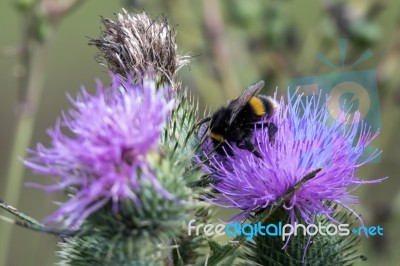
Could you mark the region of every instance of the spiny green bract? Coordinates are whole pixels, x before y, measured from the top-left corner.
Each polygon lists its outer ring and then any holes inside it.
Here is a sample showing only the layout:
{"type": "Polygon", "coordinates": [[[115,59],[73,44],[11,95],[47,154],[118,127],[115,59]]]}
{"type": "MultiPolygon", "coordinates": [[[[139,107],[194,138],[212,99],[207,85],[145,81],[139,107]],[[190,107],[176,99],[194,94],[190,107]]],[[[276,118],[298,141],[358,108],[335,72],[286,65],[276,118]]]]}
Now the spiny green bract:
{"type": "MultiPolygon", "coordinates": [[[[341,236],[338,234],[330,236],[325,236],[318,234],[312,237],[308,244],[309,236],[302,235],[302,229],[299,229],[300,234],[291,237],[286,248],[282,249],[285,243],[280,237],[257,236],[251,241],[246,243],[241,257],[244,261],[240,265],[311,265],[315,266],[336,265],[352,265],[360,256],[358,249],[358,244],[360,240],[359,236],[352,234],[341,236]],[[304,251],[306,253],[303,261],[304,251]]],[[[349,229],[359,226],[359,221],[351,214],[332,205],[338,212],[332,217],[343,224],[349,224],[349,229]]],[[[276,224],[280,221],[286,221],[288,215],[278,210],[267,222],[276,224]]],[[[317,215],[315,224],[321,223],[322,227],[333,223],[322,215],[317,215]]],[[[300,221],[302,224],[307,225],[305,221],[300,221]]]]}

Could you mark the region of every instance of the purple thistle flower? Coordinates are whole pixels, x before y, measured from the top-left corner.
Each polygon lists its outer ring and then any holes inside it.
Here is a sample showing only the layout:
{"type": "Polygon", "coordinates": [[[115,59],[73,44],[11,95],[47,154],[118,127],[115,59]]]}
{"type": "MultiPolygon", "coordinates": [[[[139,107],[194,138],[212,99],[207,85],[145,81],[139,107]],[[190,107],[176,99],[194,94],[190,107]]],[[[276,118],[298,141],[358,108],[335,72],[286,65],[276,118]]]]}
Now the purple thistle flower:
{"type": "MultiPolygon", "coordinates": [[[[249,151],[232,146],[234,156],[213,154],[208,163],[203,164],[203,170],[217,180],[212,186],[218,193],[210,201],[220,206],[243,210],[238,214],[234,216],[230,220],[245,220],[251,212],[269,207],[290,188],[313,170],[323,168],[314,178],[304,184],[283,207],[288,213],[291,224],[298,220],[297,213],[308,223],[312,223],[319,212],[335,222],[331,215],[335,210],[328,203],[334,203],[340,205],[354,213],[358,217],[349,205],[358,204],[358,198],[351,193],[362,184],[379,182],[383,180],[366,181],[357,176],[356,172],[358,168],[374,159],[380,152],[376,149],[368,158],[363,158],[364,151],[369,144],[379,133],[372,134],[364,123],[359,120],[359,113],[355,115],[349,127],[339,121],[331,121],[330,115],[326,107],[321,107],[320,97],[313,96],[303,102],[301,96],[289,96],[289,105],[281,97],[279,109],[271,121],[277,125],[278,129],[273,146],[269,140],[267,128],[256,130],[252,139],[263,158],[257,157],[249,151]]],[[[206,155],[212,150],[211,140],[207,140],[203,146],[206,155]]],[[[340,120],[349,119],[350,115],[342,114],[340,120]]]]}
{"type": "Polygon", "coordinates": [[[104,88],[101,83],[97,81],[97,92],[91,96],[84,88],[76,100],[69,97],[74,107],[57,122],[54,128],[48,130],[51,140],[51,147],[47,148],[38,143],[36,150],[29,150],[33,157],[25,160],[24,164],[36,173],[58,177],[61,182],[48,186],[29,184],[35,187],[41,188],[48,192],[63,191],[72,187],[75,191],[71,198],[66,202],[53,214],[46,219],[49,222],[64,222],[65,226],[78,226],[91,214],[109,202],[113,202],[113,208],[116,212],[119,202],[126,200],[131,200],[140,208],[141,202],[137,195],[143,182],[150,182],[157,191],[167,199],[174,198],[157,180],[147,156],[157,151],[161,133],[166,123],[173,105],[173,100],[165,100],[163,88],[156,91],[156,86],[152,80],[145,81],[141,84],[134,84],[131,80],[123,81],[112,75],[112,86],[104,88]],[[70,132],[64,134],[63,129],[70,132]]]}

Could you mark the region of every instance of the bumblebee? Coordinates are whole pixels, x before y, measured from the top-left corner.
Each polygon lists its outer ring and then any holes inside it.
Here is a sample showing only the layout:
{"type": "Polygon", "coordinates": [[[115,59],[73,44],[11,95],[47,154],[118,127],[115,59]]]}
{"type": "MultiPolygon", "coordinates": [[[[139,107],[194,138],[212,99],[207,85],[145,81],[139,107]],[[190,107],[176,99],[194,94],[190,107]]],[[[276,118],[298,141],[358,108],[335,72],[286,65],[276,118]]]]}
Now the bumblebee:
{"type": "Polygon", "coordinates": [[[275,135],[278,129],[276,125],[268,120],[273,116],[279,104],[270,97],[262,95],[255,95],[261,90],[265,83],[262,80],[250,86],[237,98],[229,102],[224,106],[220,108],[213,114],[199,121],[197,126],[210,121],[208,128],[208,134],[212,141],[215,148],[216,152],[223,155],[227,153],[232,156],[233,152],[231,148],[227,143],[231,145],[235,144],[238,148],[247,150],[251,152],[256,156],[260,158],[262,157],[251,140],[255,129],[259,129],[267,126],[270,143],[273,145],[275,139],[275,135]],[[267,122],[257,123],[263,120],[267,120],[267,122]]]}

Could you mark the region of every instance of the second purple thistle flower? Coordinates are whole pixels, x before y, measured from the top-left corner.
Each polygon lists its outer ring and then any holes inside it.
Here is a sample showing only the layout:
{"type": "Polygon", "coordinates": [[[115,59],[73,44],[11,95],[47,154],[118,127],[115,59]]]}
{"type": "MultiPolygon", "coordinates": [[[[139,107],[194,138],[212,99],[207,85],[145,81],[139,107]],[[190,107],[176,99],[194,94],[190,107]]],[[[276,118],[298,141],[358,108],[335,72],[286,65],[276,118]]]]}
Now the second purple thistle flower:
{"type": "Polygon", "coordinates": [[[217,180],[212,185],[217,193],[208,200],[223,207],[241,209],[240,213],[231,219],[236,220],[243,220],[249,217],[250,213],[264,209],[270,206],[305,176],[315,169],[322,168],[316,177],[305,183],[291,198],[283,207],[288,212],[291,224],[299,220],[297,213],[308,223],[312,223],[318,212],[333,220],[330,216],[335,210],[330,203],[338,204],[354,213],[350,206],[358,203],[358,198],[351,193],[362,184],[379,182],[383,179],[371,181],[362,180],[356,173],[359,167],[373,160],[381,151],[375,150],[369,157],[365,158],[364,151],[369,144],[377,135],[370,132],[367,125],[360,121],[359,116],[355,115],[350,126],[343,123],[343,119],[351,119],[345,113],[340,116],[341,121],[333,121],[326,107],[320,105],[320,96],[306,97],[306,101],[301,95],[288,95],[289,104],[282,97],[279,101],[275,94],[275,98],[280,104],[280,108],[272,119],[278,128],[275,138],[274,146],[270,143],[267,128],[255,130],[253,142],[261,155],[260,159],[248,151],[231,145],[234,156],[211,153],[213,147],[208,139],[203,146],[204,153],[210,160],[202,166],[204,172],[211,174],[212,179],[217,180]]]}

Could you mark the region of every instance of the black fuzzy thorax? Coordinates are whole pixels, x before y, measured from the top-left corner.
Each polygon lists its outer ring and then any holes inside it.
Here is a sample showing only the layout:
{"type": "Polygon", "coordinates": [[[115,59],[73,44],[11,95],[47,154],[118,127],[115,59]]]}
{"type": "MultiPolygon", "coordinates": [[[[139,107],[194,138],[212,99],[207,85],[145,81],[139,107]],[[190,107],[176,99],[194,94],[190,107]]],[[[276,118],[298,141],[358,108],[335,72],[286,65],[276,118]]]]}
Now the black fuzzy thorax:
{"type": "MultiPolygon", "coordinates": [[[[252,137],[254,129],[254,123],[260,121],[263,116],[256,115],[253,109],[248,102],[238,114],[234,120],[231,125],[227,125],[232,114],[232,110],[229,108],[229,104],[227,107],[222,107],[216,111],[211,120],[210,125],[211,132],[218,134],[224,137],[225,141],[236,143],[240,143],[243,139],[252,137]]],[[[264,102],[262,98],[256,97],[263,101],[264,102]]]]}

